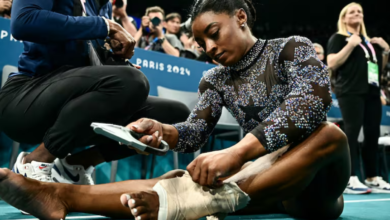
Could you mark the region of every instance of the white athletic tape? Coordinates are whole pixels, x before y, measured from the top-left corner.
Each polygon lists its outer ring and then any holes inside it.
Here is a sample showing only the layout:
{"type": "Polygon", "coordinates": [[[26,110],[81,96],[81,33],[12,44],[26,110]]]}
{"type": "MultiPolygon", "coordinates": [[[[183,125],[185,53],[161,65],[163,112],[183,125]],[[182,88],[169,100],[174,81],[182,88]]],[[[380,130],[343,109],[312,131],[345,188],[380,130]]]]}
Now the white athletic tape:
{"type": "Polygon", "coordinates": [[[288,149],[290,145],[288,145],[276,151],[259,158],[254,162],[250,164],[250,165],[231,177],[225,180],[224,183],[229,183],[231,182],[238,183],[245,180],[250,177],[254,175],[257,175],[265,171],[271,167],[271,165],[275,163],[277,159],[285,153],[288,149]]]}
{"type": "Polygon", "coordinates": [[[224,213],[219,213],[209,216],[206,217],[207,220],[222,220],[226,218],[228,214],[224,213]]]}
{"type": "Polygon", "coordinates": [[[159,182],[153,187],[154,192],[155,191],[156,191],[159,197],[159,207],[158,220],[167,219],[168,213],[168,204],[167,193],[165,189],[161,186],[159,182]]]}
{"type": "MultiPolygon", "coordinates": [[[[80,216],[66,217],[66,220],[71,219],[94,219],[98,218],[101,219],[99,218],[104,219],[108,219],[107,217],[103,216],[95,215],[97,216],[80,216]]],[[[13,219],[16,220],[38,220],[40,219],[33,218],[30,218],[26,219],[13,219]]]]}
{"type": "Polygon", "coordinates": [[[193,182],[191,177],[187,172],[181,177],[173,178],[159,181],[153,188],[159,196],[160,207],[159,209],[158,220],[174,220],[197,219],[206,216],[212,215],[218,213],[222,213],[215,216],[221,216],[226,213],[230,213],[236,211],[245,207],[250,200],[249,196],[244,192],[234,183],[228,183],[217,189],[210,189],[206,187],[203,187],[193,182]]]}

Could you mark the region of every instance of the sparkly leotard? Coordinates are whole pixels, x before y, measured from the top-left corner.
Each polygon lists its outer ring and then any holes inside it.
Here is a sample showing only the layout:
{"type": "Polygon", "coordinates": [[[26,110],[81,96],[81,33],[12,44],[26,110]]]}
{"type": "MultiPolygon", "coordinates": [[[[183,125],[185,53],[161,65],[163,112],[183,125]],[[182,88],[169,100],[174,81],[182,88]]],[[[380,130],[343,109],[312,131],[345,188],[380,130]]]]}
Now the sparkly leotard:
{"type": "Polygon", "coordinates": [[[255,135],[268,152],[272,152],[290,143],[298,142],[312,133],[326,117],[331,104],[330,86],[327,68],[317,57],[311,42],[307,38],[294,36],[294,37],[266,41],[258,40],[253,47],[236,65],[228,67],[219,66],[210,70],[201,80],[199,87],[199,101],[186,122],[175,124],[179,134],[179,140],[175,150],[181,152],[194,152],[203,146],[212,132],[219,119],[224,105],[236,119],[245,132],[255,135]]]}

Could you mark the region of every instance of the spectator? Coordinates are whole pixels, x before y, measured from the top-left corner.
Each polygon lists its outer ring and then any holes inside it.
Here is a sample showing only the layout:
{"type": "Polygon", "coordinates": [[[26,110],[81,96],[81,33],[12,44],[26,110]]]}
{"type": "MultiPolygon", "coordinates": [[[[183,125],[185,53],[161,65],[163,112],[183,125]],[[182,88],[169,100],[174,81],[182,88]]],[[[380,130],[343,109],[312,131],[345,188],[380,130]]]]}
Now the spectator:
{"type": "Polygon", "coordinates": [[[126,9],[127,7],[127,0],[112,0],[112,4],[113,4],[112,8],[113,14],[113,18],[115,21],[123,26],[125,30],[133,36],[135,36],[137,32],[136,25],[134,22],[135,22],[133,18],[127,15],[126,9]]]}
{"type": "Polygon", "coordinates": [[[181,53],[181,57],[184,57],[190,59],[197,59],[203,51],[195,41],[193,36],[189,38],[188,37],[187,35],[183,33],[181,38],[180,39],[184,46],[184,50],[181,53]]]}
{"type": "Polygon", "coordinates": [[[384,73],[382,76],[381,85],[381,101],[382,105],[386,105],[389,106],[390,104],[390,67],[390,63],[388,63],[385,68],[384,73]]]}
{"type": "Polygon", "coordinates": [[[166,29],[167,33],[167,34],[178,35],[180,31],[181,17],[181,15],[177,13],[170,13],[172,14],[168,14],[165,19],[165,25],[164,25],[166,29]]]}
{"type": "Polygon", "coordinates": [[[183,48],[183,45],[177,37],[170,34],[165,35],[163,28],[164,19],[165,13],[161,7],[155,6],[153,7],[147,8],[145,16],[142,17],[141,26],[136,35],[135,34],[135,38],[138,47],[143,48],[147,50],[157,51],[168,54],[178,57],[180,56],[180,52],[183,48]]]}
{"type": "Polygon", "coordinates": [[[320,44],[316,43],[313,44],[316,51],[317,56],[319,60],[323,61],[324,59],[324,49],[320,44]]]}
{"type": "Polygon", "coordinates": [[[166,30],[166,36],[168,36],[171,38],[176,38],[175,42],[176,41],[180,41],[182,44],[184,48],[181,49],[180,53],[180,57],[184,57],[190,59],[196,59],[199,55],[193,48],[192,46],[193,42],[188,38],[187,34],[180,30],[181,28],[181,15],[177,13],[172,13],[167,15],[165,19],[164,26],[166,30]]]}
{"type": "Polygon", "coordinates": [[[12,5],[12,0],[0,0],[0,17],[9,18],[10,18],[11,9],[12,5]]]}
{"type": "Polygon", "coordinates": [[[350,148],[351,160],[351,176],[347,187],[343,193],[358,194],[363,194],[372,192],[381,193],[390,193],[390,185],[378,176],[378,166],[377,162],[378,146],[378,141],[380,133],[381,111],[380,85],[379,80],[387,62],[390,49],[388,44],[381,38],[369,38],[366,31],[362,6],[356,3],[351,3],[342,10],[339,17],[338,26],[338,32],[331,37],[328,44],[328,64],[336,78],[335,88],[334,90],[337,97],[344,122],[345,130],[350,148]],[[364,145],[362,153],[363,163],[366,168],[366,176],[365,185],[361,183],[357,176],[356,172],[358,165],[358,138],[362,125],[364,133],[364,145]]]}

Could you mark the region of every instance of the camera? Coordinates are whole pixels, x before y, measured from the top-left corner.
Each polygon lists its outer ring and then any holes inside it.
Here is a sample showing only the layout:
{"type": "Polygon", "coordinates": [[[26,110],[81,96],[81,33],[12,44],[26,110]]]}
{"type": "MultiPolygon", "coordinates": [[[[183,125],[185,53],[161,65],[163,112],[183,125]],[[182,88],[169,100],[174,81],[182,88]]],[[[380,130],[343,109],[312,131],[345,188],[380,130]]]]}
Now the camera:
{"type": "Polygon", "coordinates": [[[159,26],[161,23],[161,19],[157,17],[153,17],[155,18],[151,19],[151,23],[152,23],[154,27],[159,26]]]}
{"type": "Polygon", "coordinates": [[[114,0],[113,3],[117,8],[121,8],[125,5],[124,4],[123,0],[114,0]]]}
{"type": "MultiPolygon", "coordinates": [[[[162,21],[161,20],[160,18],[156,17],[155,17],[149,21],[152,23],[153,27],[156,27],[160,25],[162,21]]],[[[144,30],[145,33],[150,33],[151,31],[149,27],[146,27],[144,30]]]]}
{"type": "Polygon", "coordinates": [[[190,17],[189,19],[186,20],[188,21],[183,22],[180,26],[180,33],[182,33],[187,34],[191,32],[191,21],[192,21],[190,17]]]}

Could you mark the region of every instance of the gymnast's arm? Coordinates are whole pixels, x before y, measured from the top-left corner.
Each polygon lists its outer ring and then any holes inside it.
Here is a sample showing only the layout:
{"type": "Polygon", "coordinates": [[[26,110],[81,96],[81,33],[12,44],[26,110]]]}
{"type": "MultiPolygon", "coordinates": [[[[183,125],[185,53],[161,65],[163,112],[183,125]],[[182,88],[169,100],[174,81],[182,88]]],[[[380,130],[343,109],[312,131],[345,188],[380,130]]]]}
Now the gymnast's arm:
{"type": "Polygon", "coordinates": [[[126,126],[129,128],[139,133],[148,134],[140,139],[140,141],[151,146],[158,147],[161,141],[161,138],[169,145],[171,150],[183,153],[191,153],[200,149],[207,141],[209,136],[212,132],[221,115],[223,104],[222,98],[215,88],[204,77],[201,81],[198,92],[199,96],[198,102],[197,104],[188,118],[185,122],[179,123],[173,125],[167,124],[163,124],[155,120],[146,118],[142,118],[126,126]]]}
{"type": "Polygon", "coordinates": [[[171,143],[174,151],[185,153],[190,153],[199,150],[207,141],[221,115],[223,104],[222,98],[215,88],[203,78],[199,86],[199,97],[198,102],[186,122],[170,125],[163,125],[164,140],[171,143]]]}
{"type": "Polygon", "coordinates": [[[11,28],[11,32],[14,37],[19,40],[41,43],[52,43],[73,40],[98,39],[104,39],[108,33],[107,26],[103,18],[97,16],[79,17],[70,16],[57,13],[51,11],[55,0],[14,0],[12,9],[11,28]]]}
{"type": "Polygon", "coordinates": [[[329,84],[329,79],[326,66],[316,58],[316,54],[314,48],[308,39],[299,37],[295,37],[290,39],[281,52],[279,58],[279,62],[282,66],[279,72],[279,78],[289,84],[290,92],[284,99],[280,106],[265,120],[258,126],[248,134],[245,138],[232,148],[236,149],[236,153],[242,157],[245,162],[259,157],[269,152],[275,151],[293,142],[297,142],[308,136],[319,126],[321,122],[326,120],[326,115],[330,108],[331,104],[331,100],[329,84]]]}

